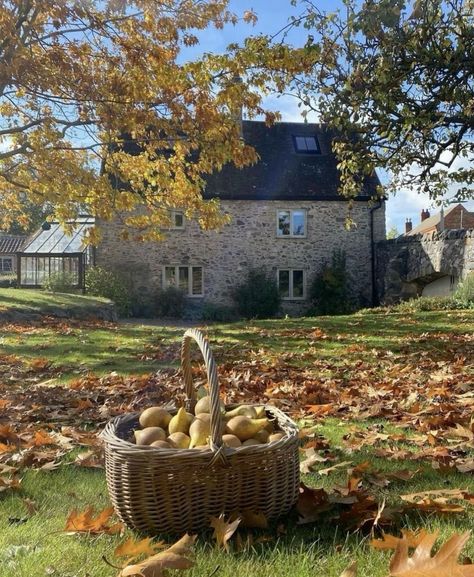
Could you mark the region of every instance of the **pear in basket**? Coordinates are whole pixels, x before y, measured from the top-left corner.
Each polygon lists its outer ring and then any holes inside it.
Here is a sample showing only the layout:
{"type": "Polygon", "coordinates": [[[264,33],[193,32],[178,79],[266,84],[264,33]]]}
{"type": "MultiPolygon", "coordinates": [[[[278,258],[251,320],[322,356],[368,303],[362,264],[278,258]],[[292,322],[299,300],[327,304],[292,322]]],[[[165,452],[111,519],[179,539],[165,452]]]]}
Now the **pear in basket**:
{"type": "MultiPolygon", "coordinates": [[[[203,397],[196,403],[194,411],[195,415],[197,416],[202,413],[211,413],[211,401],[210,396],[203,397]]],[[[222,413],[225,409],[224,403],[219,399],[219,404],[222,413]]]]}
{"type": "Polygon", "coordinates": [[[166,433],[162,428],[158,427],[148,427],[141,430],[134,430],[135,441],[137,445],[149,445],[155,441],[162,441],[166,439],[166,433]]]}
{"type": "Polygon", "coordinates": [[[253,406],[249,405],[241,405],[230,411],[226,412],[225,418],[228,419],[238,416],[245,416],[249,418],[253,419],[257,418],[257,411],[253,406]]]}
{"type": "Polygon", "coordinates": [[[191,425],[189,429],[189,435],[191,439],[190,443],[189,448],[197,447],[206,445],[210,434],[210,420],[208,413],[204,413],[197,416],[191,425]]]}
{"type": "Polygon", "coordinates": [[[157,406],[153,406],[146,409],[141,413],[139,420],[140,424],[142,428],[151,427],[160,427],[163,429],[167,428],[172,418],[172,416],[167,410],[162,407],[157,406]]]}
{"type": "Polygon", "coordinates": [[[194,418],[194,416],[189,413],[187,413],[184,407],[181,407],[175,416],[173,416],[168,425],[169,434],[180,432],[187,434],[189,430],[190,425],[194,418]]]}
{"type": "Polygon", "coordinates": [[[266,418],[262,419],[253,419],[243,416],[236,416],[229,420],[226,427],[226,433],[235,434],[242,442],[252,438],[260,431],[268,425],[268,421],[266,418]]]}

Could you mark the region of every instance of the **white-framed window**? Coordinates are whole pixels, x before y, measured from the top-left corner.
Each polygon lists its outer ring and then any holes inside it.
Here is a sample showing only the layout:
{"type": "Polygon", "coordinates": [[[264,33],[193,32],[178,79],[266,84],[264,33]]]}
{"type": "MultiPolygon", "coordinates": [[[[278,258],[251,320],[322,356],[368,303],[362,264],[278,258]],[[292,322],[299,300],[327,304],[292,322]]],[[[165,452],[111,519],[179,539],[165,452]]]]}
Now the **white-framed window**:
{"type": "Polygon", "coordinates": [[[203,268],[200,266],[174,265],[170,265],[163,268],[163,287],[166,288],[170,286],[174,286],[182,290],[188,297],[199,297],[203,296],[203,268]]]}
{"type": "Polygon", "coordinates": [[[177,230],[183,230],[185,227],[185,221],[184,212],[179,210],[171,210],[170,213],[170,218],[171,222],[170,229],[177,230]]]}
{"type": "Polygon", "coordinates": [[[301,300],[306,298],[305,281],[305,271],[301,269],[278,269],[277,274],[278,289],[283,300],[301,300]]]}
{"type": "Polygon", "coordinates": [[[306,236],[306,210],[302,209],[294,210],[277,210],[277,236],[283,238],[301,238],[306,236]]]}
{"type": "Polygon", "coordinates": [[[0,257],[0,272],[12,272],[13,270],[13,258],[11,257],[0,257]]]}

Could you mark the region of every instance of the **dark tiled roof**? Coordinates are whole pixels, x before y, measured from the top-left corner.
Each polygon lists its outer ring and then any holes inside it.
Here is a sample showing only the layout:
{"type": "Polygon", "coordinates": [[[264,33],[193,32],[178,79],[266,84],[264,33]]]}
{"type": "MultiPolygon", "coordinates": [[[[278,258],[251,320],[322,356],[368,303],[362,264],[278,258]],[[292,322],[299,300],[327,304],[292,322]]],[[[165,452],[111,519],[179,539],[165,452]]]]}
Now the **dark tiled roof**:
{"type": "Polygon", "coordinates": [[[22,247],[27,238],[26,236],[14,235],[6,235],[0,234],[0,254],[14,254],[19,251],[22,247]]]}
{"type": "MultiPolygon", "coordinates": [[[[331,149],[332,132],[320,125],[313,124],[281,122],[269,127],[264,122],[252,121],[243,121],[243,135],[245,142],[253,146],[261,158],[254,166],[238,169],[232,165],[226,165],[221,172],[213,174],[207,178],[208,183],[204,194],[205,198],[218,197],[222,199],[239,200],[267,199],[276,200],[340,200],[337,190],[339,185],[339,173],[337,169],[337,161],[331,149]],[[307,154],[295,152],[294,136],[317,136],[321,154],[307,154]]],[[[374,195],[379,184],[379,179],[375,176],[366,180],[360,199],[366,199],[374,195]]]]}

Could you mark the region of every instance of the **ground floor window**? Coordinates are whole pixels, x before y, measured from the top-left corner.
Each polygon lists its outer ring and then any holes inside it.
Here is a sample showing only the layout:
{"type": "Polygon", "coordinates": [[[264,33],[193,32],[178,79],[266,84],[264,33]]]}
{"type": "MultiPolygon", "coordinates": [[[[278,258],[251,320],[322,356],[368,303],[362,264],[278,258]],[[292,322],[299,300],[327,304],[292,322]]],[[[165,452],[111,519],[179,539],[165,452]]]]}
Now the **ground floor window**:
{"type": "Polygon", "coordinates": [[[181,266],[164,266],[164,275],[163,284],[165,289],[170,286],[174,286],[182,290],[187,296],[194,297],[203,296],[203,269],[199,266],[181,266]]]}
{"type": "Polygon", "coordinates": [[[278,286],[282,299],[305,299],[305,276],[303,270],[295,269],[278,269],[277,274],[278,286]]]}
{"type": "Polygon", "coordinates": [[[3,272],[12,272],[13,270],[13,258],[11,257],[0,257],[0,273],[3,272]]]}

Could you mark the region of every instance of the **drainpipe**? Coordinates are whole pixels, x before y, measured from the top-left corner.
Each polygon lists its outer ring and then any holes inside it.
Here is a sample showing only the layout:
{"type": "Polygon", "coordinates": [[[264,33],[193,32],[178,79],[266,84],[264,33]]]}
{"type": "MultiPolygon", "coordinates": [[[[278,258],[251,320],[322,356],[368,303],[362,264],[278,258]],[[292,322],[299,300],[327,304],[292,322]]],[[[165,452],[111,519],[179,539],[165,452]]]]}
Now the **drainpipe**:
{"type": "Polygon", "coordinates": [[[378,299],[376,287],[375,251],[374,236],[374,212],[382,207],[382,201],[380,198],[375,205],[370,210],[370,230],[371,252],[371,260],[372,292],[372,306],[376,306],[378,304],[378,299]]]}

